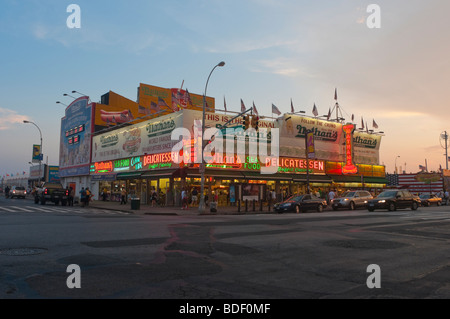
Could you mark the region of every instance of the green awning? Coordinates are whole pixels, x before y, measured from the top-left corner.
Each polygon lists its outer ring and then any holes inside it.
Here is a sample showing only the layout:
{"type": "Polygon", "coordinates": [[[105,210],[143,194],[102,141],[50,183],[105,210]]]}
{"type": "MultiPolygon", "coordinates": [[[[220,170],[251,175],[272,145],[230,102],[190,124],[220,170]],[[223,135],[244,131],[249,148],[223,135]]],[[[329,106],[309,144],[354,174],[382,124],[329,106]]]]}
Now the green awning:
{"type": "Polygon", "coordinates": [[[117,176],[117,180],[134,179],[140,178],[142,174],[141,172],[129,172],[125,173],[118,173],[117,176]]]}
{"type": "Polygon", "coordinates": [[[176,170],[177,169],[163,169],[159,170],[154,170],[143,172],[141,177],[146,179],[156,177],[154,178],[167,177],[171,177],[172,175],[176,170]]]}

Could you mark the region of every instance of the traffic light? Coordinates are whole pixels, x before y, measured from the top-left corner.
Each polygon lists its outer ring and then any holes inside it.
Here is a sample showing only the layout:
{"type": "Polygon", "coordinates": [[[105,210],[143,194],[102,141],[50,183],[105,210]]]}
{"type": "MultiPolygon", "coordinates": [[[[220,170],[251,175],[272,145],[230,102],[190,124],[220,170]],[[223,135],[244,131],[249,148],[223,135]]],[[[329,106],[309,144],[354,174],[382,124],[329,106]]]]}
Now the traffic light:
{"type": "Polygon", "coordinates": [[[258,130],[259,122],[259,117],[257,116],[253,117],[252,118],[251,123],[253,128],[256,130],[258,130]]]}
{"type": "Polygon", "coordinates": [[[243,117],[243,122],[244,130],[247,130],[249,128],[250,124],[250,119],[249,115],[247,115],[243,117]]]}

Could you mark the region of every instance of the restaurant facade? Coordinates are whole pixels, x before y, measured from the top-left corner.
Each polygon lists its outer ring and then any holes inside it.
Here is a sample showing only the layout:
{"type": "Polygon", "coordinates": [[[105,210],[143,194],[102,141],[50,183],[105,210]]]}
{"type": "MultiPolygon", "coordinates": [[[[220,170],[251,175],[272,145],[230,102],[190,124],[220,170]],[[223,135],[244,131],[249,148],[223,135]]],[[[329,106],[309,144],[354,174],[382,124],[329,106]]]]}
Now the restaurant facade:
{"type": "Polygon", "coordinates": [[[141,204],[149,204],[151,192],[157,191],[165,205],[180,205],[182,188],[191,191],[195,188],[199,191],[201,186],[201,170],[205,169],[205,190],[209,199],[216,198],[220,205],[235,205],[246,200],[267,201],[269,189],[275,191],[279,200],[291,194],[304,193],[309,187],[311,191],[325,193],[332,189],[341,190],[363,188],[375,193],[386,186],[385,167],[379,164],[379,153],[382,135],[356,129],[354,125],[289,113],[276,118],[261,118],[258,122],[258,130],[246,129],[243,118],[215,110],[215,100],[210,97],[206,97],[207,109],[205,120],[205,150],[202,154],[202,116],[203,100],[201,95],[191,94],[186,90],[160,88],[140,83],[137,103],[110,91],[102,97],[101,103],[91,103],[87,96],[74,101],[67,109],[61,125],[60,176],[63,186],[73,187],[77,194],[82,187],[89,187],[95,199],[101,199],[104,193],[107,200],[120,201],[120,192],[124,188],[129,196],[140,198],[141,204]]]}

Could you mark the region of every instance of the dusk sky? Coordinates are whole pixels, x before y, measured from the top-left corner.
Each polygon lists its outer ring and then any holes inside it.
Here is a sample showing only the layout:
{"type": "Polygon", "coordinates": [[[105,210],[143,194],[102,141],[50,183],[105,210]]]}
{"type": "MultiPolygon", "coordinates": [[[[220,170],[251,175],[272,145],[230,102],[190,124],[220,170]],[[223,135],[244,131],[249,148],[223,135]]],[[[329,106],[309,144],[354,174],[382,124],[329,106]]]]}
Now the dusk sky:
{"type": "Polygon", "coordinates": [[[359,128],[363,119],[371,128],[374,119],[385,135],[381,141],[380,162],[389,174],[393,172],[395,162],[408,172],[416,172],[427,161],[429,171],[446,168],[445,151],[440,142],[441,132],[450,131],[449,89],[450,85],[450,2],[446,0],[410,0],[380,1],[337,0],[332,1],[268,0],[175,0],[159,1],[145,0],[121,1],[1,0],[0,8],[0,175],[29,172],[33,144],[39,144],[39,131],[32,125],[23,123],[23,119],[35,122],[42,129],[44,158],[51,165],[58,165],[60,125],[65,107],[55,101],[70,104],[73,99],[62,95],[76,90],[90,96],[92,102],[98,102],[101,96],[110,90],[136,101],[137,86],[142,83],[168,88],[180,87],[182,83],[191,93],[202,94],[210,71],[221,60],[227,64],[215,70],[209,82],[207,95],[216,98],[216,108],[223,108],[224,96],[229,110],[240,111],[240,98],[249,108],[254,102],[260,114],[270,116],[272,102],[283,112],[289,112],[291,98],[296,111],[304,110],[311,117],[314,102],[322,116],[334,105],[335,87],[343,115],[349,122],[353,113],[359,128]],[[72,3],[81,7],[81,28],[68,28],[66,21],[70,14],[65,10],[72,3]],[[367,6],[377,4],[381,10],[381,28],[369,28],[367,6]]]}

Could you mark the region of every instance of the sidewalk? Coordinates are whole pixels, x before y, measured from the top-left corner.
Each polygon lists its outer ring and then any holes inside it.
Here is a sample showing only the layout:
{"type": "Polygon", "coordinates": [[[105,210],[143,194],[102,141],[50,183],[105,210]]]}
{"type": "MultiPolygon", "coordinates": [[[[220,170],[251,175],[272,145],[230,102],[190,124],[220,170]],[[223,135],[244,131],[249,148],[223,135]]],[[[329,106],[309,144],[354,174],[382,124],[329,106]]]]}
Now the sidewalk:
{"type": "Polygon", "coordinates": [[[268,211],[268,206],[263,206],[263,211],[260,211],[258,206],[256,207],[254,212],[251,206],[249,207],[248,212],[245,212],[245,208],[241,206],[241,211],[238,213],[238,207],[236,206],[217,207],[217,212],[210,212],[210,208],[206,206],[205,213],[200,214],[197,207],[191,207],[187,210],[183,210],[179,207],[170,206],[166,207],[153,207],[147,204],[141,204],[139,210],[131,209],[131,202],[121,206],[120,202],[100,201],[96,200],[89,203],[89,207],[94,208],[125,212],[137,215],[178,215],[182,216],[191,215],[222,215],[267,214],[275,214],[274,210],[268,211]]]}

